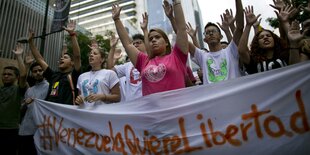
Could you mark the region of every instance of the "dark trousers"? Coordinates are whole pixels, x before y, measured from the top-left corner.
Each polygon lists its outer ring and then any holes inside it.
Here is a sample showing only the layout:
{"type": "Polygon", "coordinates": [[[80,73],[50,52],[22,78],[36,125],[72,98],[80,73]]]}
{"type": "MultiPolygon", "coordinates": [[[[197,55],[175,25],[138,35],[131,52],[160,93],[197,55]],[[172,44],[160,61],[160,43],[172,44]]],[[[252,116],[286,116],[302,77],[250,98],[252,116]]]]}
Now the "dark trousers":
{"type": "Polygon", "coordinates": [[[18,153],[20,155],[36,155],[37,153],[34,142],[33,135],[28,135],[26,136],[19,136],[19,143],[20,141],[18,153]]]}
{"type": "Polygon", "coordinates": [[[3,152],[3,155],[15,155],[17,154],[18,144],[18,129],[0,129],[0,145],[1,155],[3,152]]]}

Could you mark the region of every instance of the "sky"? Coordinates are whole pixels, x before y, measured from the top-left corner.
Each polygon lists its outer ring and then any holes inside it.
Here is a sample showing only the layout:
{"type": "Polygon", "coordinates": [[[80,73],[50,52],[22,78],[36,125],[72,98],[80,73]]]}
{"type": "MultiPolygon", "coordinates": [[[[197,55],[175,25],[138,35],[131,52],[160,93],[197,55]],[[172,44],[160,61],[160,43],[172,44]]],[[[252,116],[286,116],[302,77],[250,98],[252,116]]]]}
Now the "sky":
{"type": "MultiPolygon", "coordinates": [[[[233,11],[234,16],[235,14],[235,0],[198,0],[199,5],[202,12],[203,25],[204,25],[208,22],[212,22],[214,23],[218,22],[221,23],[221,19],[220,16],[225,10],[226,9],[230,9],[230,7],[233,11]]],[[[269,4],[273,4],[273,0],[242,0],[243,5],[243,9],[244,8],[249,5],[253,5],[254,9],[254,12],[256,15],[261,14],[261,18],[262,18],[261,24],[264,28],[268,29],[273,30],[268,24],[265,20],[269,17],[276,17],[276,15],[273,8],[269,6],[269,4]]]]}

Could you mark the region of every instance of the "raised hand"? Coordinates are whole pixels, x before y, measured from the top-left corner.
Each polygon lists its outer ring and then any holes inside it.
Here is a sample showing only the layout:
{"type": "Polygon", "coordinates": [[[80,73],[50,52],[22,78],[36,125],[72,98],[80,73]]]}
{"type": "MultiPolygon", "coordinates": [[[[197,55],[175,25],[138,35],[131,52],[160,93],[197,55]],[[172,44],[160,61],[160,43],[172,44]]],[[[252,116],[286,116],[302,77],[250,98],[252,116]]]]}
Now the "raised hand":
{"type": "Polygon", "coordinates": [[[282,8],[281,8],[279,12],[279,14],[276,10],[275,12],[279,19],[279,20],[284,21],[289,21],[289,17],[292,15],[295,10],[296,9],[292,6],[286,6],[282,8]]]}
{"type": "Polygon", "coordinates": [[[63,27],[69,34],[73,34],[76,27],[76,21],[70,20],[67,25],[65,28],[65,26],[63,27]]]}
{"type": "Polygon", "coordinates": [[[286,6],[286,5],[284,1],[282,0],[273,0],[274,5],[270,4],[270,6],[279,11],[282,10],[280,9],[286,6]]]}
{"type": "Polygon", "coordinates": [[[225,13],[224,13],[220,16],[221,18],[222,23],[221,24],[217,22],[217,23],[222,30],[225,31],[229,31],[229,23],[226,17],[225,18],[225,13]]]}
{"type": "Polygon", "coordinates": [[[287,35],[290,42],[291,43],[299,44],[299,43],[303,38],[305,34],[303,32],[301,35],[300,30],[299,22],[296,20],[292,22],[289,28],[289,30],[287,35]]]}
{"type": "Polygon", "coordinates": [[[192,37],[190,38],[194,38],[196,35],[198,30],[197,27],[194,29],[192,27],[190,23],[188,21],[188,24],[186,24],[186,29],[187,33],[192,37]]]}
{"type": "Polygon", "coordinates": [[[31,29],[30,28],[28,34],[28,38],[29,42],[31,40],[33,40],[35,34],[33,30],[31,29]]]}
{"type": "Polygon", "coordinates": [[[123,8],[118,5],[120,4],[113,4],[112,7],[112,16],[113,20],[121,19],[120,18],[120,13],[122,9],[123,8]]]}
{"type": "Polygon", "coordinates": [[[246,24],[249,25],[254,25],[254,23],[256,23],[258,18],[262,15],[260,14],[257,16],[255,16],[253,6],[249,6],[247,7],[246,7],[244,12],[245,14],[246,20],[246,24]]]}
{"type": "Polygon", "coordinates": [[[29,53],[26,57],[25,55],[25,64],[30,66],[31,63],[34,62],[34,59],[30,53],[29,51],[29,53]]]}
{"type": "Polygon", "coordinates": [[[172,18],[174,18],[173,12],[173,8],[171,4],[166,0],[164,0],[163,3],[163,5],[162,5],[166,16],[171,19],[172,18]]]}
{"type": "Polygon", "coordinates": [[[110,47],[114,47],[115,48],[119,40],[119,38],[114,35],[116,34],[112,33],[110,39],[110,47]]]}
{"type": "Polygon", "coordinates": [[[224,17],[224,18],[228,24],[229,25],[233,25],[235,21],[235,17],[233,15],[232,9],[229,9],[231,10],[226,9],[224,15],[223,13],[224,17]]]}
{"type": "Polygon", "coordinates": [[[16,55],[22,55],[24,50],[22,44],[18,43],[15,48],[15,49],[11,51],[16,55]]]}
{"type": "Polygon", "coordinates": [[[147,30],[148,22],[148,16],[147,12],[146,12],[142,14],[143,21],[141,22],[140,23],[140,24],[142,30],[147,30]]]}
{"type": "Polygon", "coordinates": [[[122,59],[121,49],[116,49],[113,57],[114,61],[118,61],[121,57],[122,59]]]}

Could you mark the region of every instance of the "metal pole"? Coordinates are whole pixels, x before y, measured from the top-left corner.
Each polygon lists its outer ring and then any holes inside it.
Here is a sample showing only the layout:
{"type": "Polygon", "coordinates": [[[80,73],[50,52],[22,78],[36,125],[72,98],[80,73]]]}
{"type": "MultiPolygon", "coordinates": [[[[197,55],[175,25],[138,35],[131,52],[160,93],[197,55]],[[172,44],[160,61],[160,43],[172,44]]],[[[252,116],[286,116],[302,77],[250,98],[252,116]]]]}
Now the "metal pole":
{"type": "Polygon", "coordinates": [[[47,22],[48,12],[49,4],[49,0],[46,0],[46,4],[44,18],[43,28],[41,36],[41,41],[40,52],[43,57],[44,57],[44,50],[45,44],[46,30],[47,22]]]}

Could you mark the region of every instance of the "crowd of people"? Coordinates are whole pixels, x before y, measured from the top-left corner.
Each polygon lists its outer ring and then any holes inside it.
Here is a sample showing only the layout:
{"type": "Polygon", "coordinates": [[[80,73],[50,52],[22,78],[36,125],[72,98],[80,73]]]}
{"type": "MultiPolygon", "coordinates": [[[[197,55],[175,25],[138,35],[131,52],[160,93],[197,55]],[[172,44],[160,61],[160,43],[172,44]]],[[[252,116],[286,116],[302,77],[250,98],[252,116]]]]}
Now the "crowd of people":
{"type": "Polygon", "coordinates": [[[171,24],[176,35],[176,41],[174,45],[171,44],[166,33],[160,29],[156,28],[148,29],[148,14],[144,12],[141,27],[143,34],[135,34],[131,39],[120,18],[122,8],[117,4],[112,5],[112,17],[116,27],[118,38],[112,34],[110,41],[111,48],[108,57],[95,41],[90,45],[88,60],[92,70],[82,73],[81,68],[81,58],[80,49],[75,30],[76,25],[75,21],[69,21],[65,28],[71,38],[73,53],[62,51],[62,55],[59,60],[58,71],[53,71],[46,62],[36,47],[33,41],[34,35],[33,31],[29,30],[29,46],[34,59],[28,56],[23,61],[23,46],[18,44],[14,50],[18,64],[18,68],[14,66],[5,66],[2,75],[3,85],[0,89],[0,149],[8,154],[36,154],[33,136],[36,130],[32,115],[34,99],[41,99],[60,104],[90,106],[94,107],[98,105],[131,101],[141,97],[156,93],[188,87],[197,85],[192,70],[188,66],[188,55],[200,66],[201,81],[206,85],[232,79],[251,74],[272,70],[305,61],[310,60],[310,18],[301,23],[294,19],[301,9],[310,13],[310,1],[307,8],[296,7],[281,0],[274,0],[274,8],[279,21],[280,37],[270,30],[265,29],[260,26],[260,14],[255,15],[253,6],[243,7],[241,0],[235,0],[236,13],[233,17],[233,12],[227,9],[221,16],[222,22],[216,24],[209,21],[204,28],[204,42],[208,44],[208,49],[203,48],[199,45],[197,37],[197,28],[193,28],[190,23],[186,23],[180,0],[173,0],[172,5],[166,0],[163,0],[163,9],[171,24]],[[128,56],[128,62],[120,65],[115,65],[115,61],[120,58],[120,49],[116,49],[119,39],[128,56]],[[252,26],[256,34],[249,45],[249,34],[252,26]],[[226,34],[227,42],[223,40],[221,30],[226,34]],[[27,83],[27,77],[31,77],[32,81],[27,83]],[[107,67],[102,66],[107,61],[107,67]]]}

